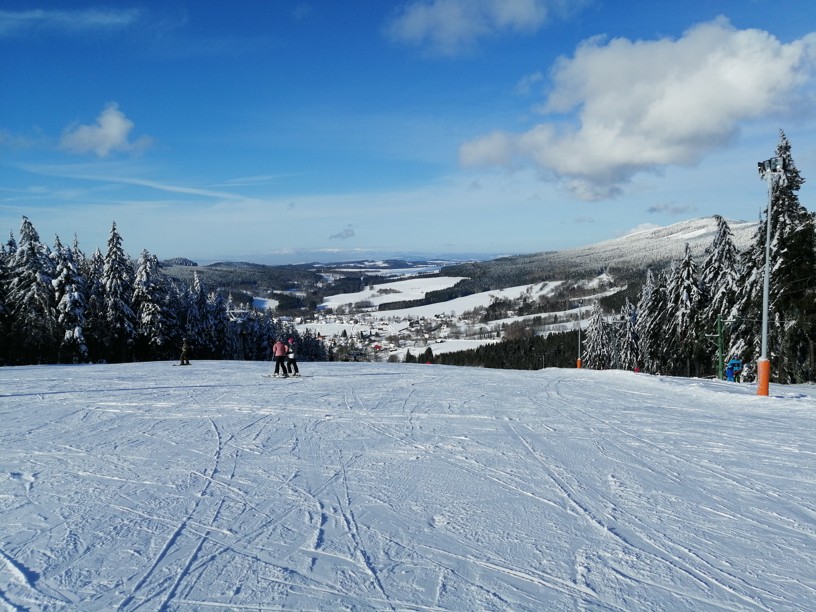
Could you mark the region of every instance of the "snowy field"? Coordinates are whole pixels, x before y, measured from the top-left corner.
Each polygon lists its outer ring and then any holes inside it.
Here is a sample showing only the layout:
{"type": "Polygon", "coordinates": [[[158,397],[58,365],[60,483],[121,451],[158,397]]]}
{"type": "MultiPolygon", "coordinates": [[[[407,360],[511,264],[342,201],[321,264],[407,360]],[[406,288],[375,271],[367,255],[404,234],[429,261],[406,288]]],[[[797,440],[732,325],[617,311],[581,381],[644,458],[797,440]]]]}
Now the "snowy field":
{"type": "Polygon", "coordinates": [[[366,301],[370,302],[373,306],[398,301],[415,300],[424,298],[427,292],[435,291],[450,288],[465,277],[415,277],[376,285],[358,292],[332,295],[327,297],[322,303],[321,308],[335,308],[345,305],[366,301]]]}
{"type": "Polygon", "coordinates": [[[507,371],[398,364],[302,364],[303,380],[263,379],[269,363],[195,362],[189,368],[166,363],[0,368],[0,604],[11,610],[304,610],[812,610],[816,599],[816,388],[771,386],[772,398],[756,397],[754,386],[586,370],[507,371]]]}
{"type": "MultiPolygon", "coordinates": [[[[394,318],[409,318],[432,317],[436,315],[451,315],[456,316],[479,307],[486,307],[495,299],[516,300],[527,294],[533,302],[542,296],[550,296],[564,281],[555,281],[523,285],[478,293],[433,304],[370,313],[371,317],[386,320],[394,318]]],[[[376,305],[409,299],[422,299],[426,292],[453,286],[461,279],[457,277],[439,277],[431,279],[416,279],[376,285],[373,290],[367,290],[356,293],[331,296],[324,301],[323,306],[335,308],[344,304],[351,304],[366,300],[376,305]],[[373,297],[381,290],[389,290],[403,283],[411,283],[411,290],[400,291],[396,293],[387,293],[378,297],[373,297]]]]}

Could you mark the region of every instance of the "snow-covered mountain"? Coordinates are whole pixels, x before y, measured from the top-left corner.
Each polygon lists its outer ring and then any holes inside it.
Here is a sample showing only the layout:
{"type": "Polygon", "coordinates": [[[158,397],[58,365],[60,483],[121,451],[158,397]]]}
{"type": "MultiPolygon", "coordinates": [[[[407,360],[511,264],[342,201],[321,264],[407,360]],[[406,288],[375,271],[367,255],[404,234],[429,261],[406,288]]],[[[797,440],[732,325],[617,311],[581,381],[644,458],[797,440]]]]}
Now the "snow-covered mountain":
{"type": "MultiPolygon", "coordinates": [[[[717,221],[713,216],[680,222],[666,227],[647,229],[585,247],[566,250],[559,253],[562,259],[573,262],[578,266],[603,267],[641,267],[682,259],[684,253],[685,245],[689,244],[693,254],[702,260],[705,250],[710,247],[717,231],[717,221]]],[[[746,249],[752,241],[758,226],[758,222],[728,221],[733,234],[735,246],[740,250],[746,249]]]]}
{"type": "MultiPolygon", "coordinates": [[[[573,249],[510,256],[487,260],[451,261],[447,260],[365,260],[330,264],[314,263],[280,266],[240,262],[220,262],[204,266],[188,265],[165,265],[164,272],[190,285],[196,273],[207,288],[219,288],[224,294],[251,291],[254,297],[271,298],[273,292],[295,292],[325,296],[358,292],[367,284],[362,281],[370,276],[392,281],[404,277],[442,272],[442,276],[471,279],[468,293],[507,288],[545,281],[565,280],[569,281],[594,279],[605,270],[611,271],[615,279],[642,281],[646,267],[657,269],[681,259],[687,242],[700,262],[706,250],[713,242],[717,225],[714,216],[685,221],[666,227],[644,230],[621,237],[573,249]]],[[[744,249],[749,245],[757,229],[758,222],[731,221],[730,225],[737,248],[744,249]]]]}
{"type": "Polygon", "coordinates": [[[754,386],[609,371],[568,370],[512,371],[407,364],[302,363],[303,380],[264,379],[269,363],[197,362],[186,368],[164,362],[113,365],[0,367],[0,607],[12,610],[576,610],[812,610],[816,575],[816,419],[814,387],[771,387],[771,397],[756,397],[754,386]]]}
{"type": "MultiPolygon", "coordinates": [[[[455,266],[446,269],[448,274],[490,278],[490,284],[506,282],[508,286],[545,278],[549,279],[588,278],[595,277],[601,270],[613,270],[618,276],[635,273],[639,279],[646,267],[659,268],[681,259],[687,242],[696,258],[702,261],[706,249],[710,247],[716,233],[717,222],[714,216],[680,222],[669,226],[643,230],[620,237],[582,247],[557,251],[547,251],[455,266]]],[[[754,237],[758,222],[729,221],[735,244],[739,250],[746,249],[754,237]]]]}

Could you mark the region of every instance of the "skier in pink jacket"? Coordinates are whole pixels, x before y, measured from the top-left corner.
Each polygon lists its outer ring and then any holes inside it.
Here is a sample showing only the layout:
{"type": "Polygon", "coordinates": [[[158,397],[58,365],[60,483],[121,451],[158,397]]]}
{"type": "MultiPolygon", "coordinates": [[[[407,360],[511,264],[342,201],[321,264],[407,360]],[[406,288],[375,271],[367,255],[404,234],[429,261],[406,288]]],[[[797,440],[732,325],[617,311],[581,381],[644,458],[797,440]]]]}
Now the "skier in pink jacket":
{"type": "Polygon", "coordinates": [[[289,350],[287,343],[280,338],[272,347],[273,357],[275,361],[275,366],[273,376],[275,377],[279,376],[279,370],[284,378],[288,378],[286,363],[286,360],[289,350]]]}

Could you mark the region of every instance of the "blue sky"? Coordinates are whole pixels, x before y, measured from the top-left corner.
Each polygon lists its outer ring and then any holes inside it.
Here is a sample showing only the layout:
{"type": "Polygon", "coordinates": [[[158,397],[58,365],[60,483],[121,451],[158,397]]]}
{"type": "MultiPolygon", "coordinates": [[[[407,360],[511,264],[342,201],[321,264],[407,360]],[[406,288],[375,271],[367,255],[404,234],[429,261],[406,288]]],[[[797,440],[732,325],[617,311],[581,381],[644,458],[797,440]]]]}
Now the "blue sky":
{"type": "MultiPolygon", "coordinates": [[[[280,263],[405,255],[507,254],[569,248],[618,236],[646,224],[662,225],[717,213],[733,219],[756,219],[767,197],[755,163],[772,156],[780,128],[788,134],[802,176],[816,182],[816,27],[811,0],[614,1],[610,0],[292,0],[108,2],[6,0],[0,9],[0,233],[18,232],[22,215],[30,218],[45,242],[78,240],[84,251],[103,250],[114,220],[132,256],[146,249],[162,258],[185,256],[204,261],[223,259],[280,263]]],[[[799,192],[802,203],[814,210],[811,183],[799,192]]]]}

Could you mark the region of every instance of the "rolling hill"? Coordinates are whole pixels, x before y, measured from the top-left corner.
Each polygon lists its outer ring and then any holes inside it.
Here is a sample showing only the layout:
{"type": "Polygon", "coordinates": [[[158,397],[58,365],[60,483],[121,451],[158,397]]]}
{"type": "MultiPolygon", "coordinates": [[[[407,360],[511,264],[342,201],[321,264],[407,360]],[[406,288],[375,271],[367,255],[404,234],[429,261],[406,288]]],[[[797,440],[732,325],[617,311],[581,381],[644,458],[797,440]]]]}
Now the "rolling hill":
{"type": "MultiPolygon", "coordinates": [[[[466,276],[472,279],[481,279],[481,289],[497,289],[496,283],[510,286],[539,281],[568,279],[573,280],[590,278],[605,270],[612,272],[616,277],[641,279],[646,268],[663,268],[671,262],[681,258],[687,242],[698,261],[702,261],[706,249],[711,245],[717,229],[717,223],[715,217],[705,217],[681,222],[665,227],[650,229],[578,248],[507,257],[483,262],[472,262],[446,267],[442,272],[447,276],[466,276]]],[[[758,227],[758,222],[729,221],[737,249],[744,250],[750,243],[758,227]]]]}

